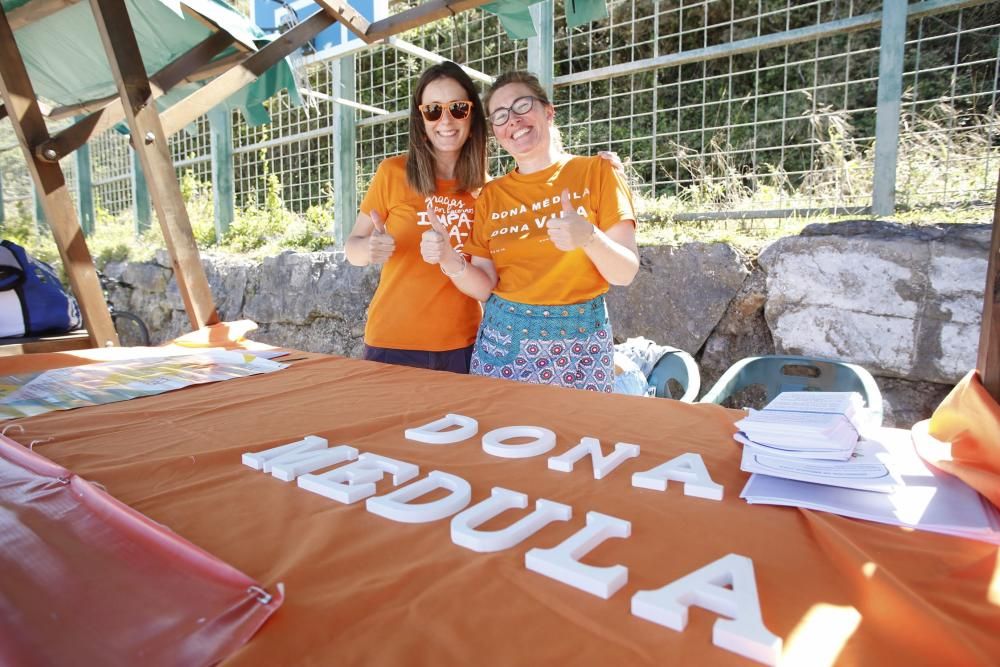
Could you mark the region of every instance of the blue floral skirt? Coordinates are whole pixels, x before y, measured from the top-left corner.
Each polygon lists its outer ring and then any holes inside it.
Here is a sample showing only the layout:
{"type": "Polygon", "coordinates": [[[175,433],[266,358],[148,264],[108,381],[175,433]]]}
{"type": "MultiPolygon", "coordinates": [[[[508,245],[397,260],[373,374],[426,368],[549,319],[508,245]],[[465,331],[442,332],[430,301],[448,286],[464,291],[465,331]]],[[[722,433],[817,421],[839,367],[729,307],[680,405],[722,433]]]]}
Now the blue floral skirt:
{"type": "Polygon", "coordinates": [[[613,340],[604,297],[599,296],[589,301],[568,305],[533,305],[514,302],[492,295],[486,303],[470,366],[470,374],[541,384],[547,384],[610,393],[614,385],[613,340]]]}

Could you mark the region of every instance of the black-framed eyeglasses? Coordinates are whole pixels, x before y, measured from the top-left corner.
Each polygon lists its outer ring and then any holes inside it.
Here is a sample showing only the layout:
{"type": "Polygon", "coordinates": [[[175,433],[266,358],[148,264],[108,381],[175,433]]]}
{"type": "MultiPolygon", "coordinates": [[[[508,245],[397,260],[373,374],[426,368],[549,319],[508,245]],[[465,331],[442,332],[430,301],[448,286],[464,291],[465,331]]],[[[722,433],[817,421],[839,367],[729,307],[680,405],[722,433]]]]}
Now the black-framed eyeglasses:
{"type": "Polygon", "coordinates": [[[455,100],[443,104],[436,102],[420,105],[418,107],[425,120],[429,122],[434,122],[440,119],[444,110],[447,109],[448,113],[456,120],[461,120],[466,118],[472,110],[473,102],[466,100],[455,100]]]}
{"type": "Polygon", "coordinates": [[[507,123],[510,117],[511,112],[517,115],[523,115],[531,111],[536,100],[541,101],[535,96],[530,95],[516,98],[510,107],[499,107],[489,114],[489,119],[493,126],[501,126],[507,123]]]}

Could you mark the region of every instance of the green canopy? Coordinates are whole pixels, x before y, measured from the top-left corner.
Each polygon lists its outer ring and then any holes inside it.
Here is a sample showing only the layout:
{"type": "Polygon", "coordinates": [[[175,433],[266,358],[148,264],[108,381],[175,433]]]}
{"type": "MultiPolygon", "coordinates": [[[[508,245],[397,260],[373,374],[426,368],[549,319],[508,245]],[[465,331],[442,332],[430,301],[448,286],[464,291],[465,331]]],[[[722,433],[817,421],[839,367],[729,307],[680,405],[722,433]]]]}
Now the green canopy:
{"type": "MultiPolygon", "coordinates": [[[[528,8],[542,0],[494,0],[480,8],[496,15],[511,39],[524,39],[536,36],[537,33],[528,8]]],[[[594,21],[601,20],[608,17],[608,12],[605,0],[565,0],[564,4],[567,26],[572,28],[594,21]]]]}
{"type": "MultiPolygon", "coordinates": [[[[114,79],[89,3],[83,0],[16,30],[15,38],[38,98],[54,106],[70,106],[118,94],[114,79]]],[[[268,39],[254,24],[220,0],[126,0],[129,17],[133,26],[147,74],[152,75],[209,36],[213,31],[201,21],[182,10],[182,4],[219,26],[250,50],[268,43],[268,39]]],[[[268,122],[269,117],[261,103],[282,89],[286,89],[293,105],[301,102],[292,71],[286,61],[282,60],[254,82],[231,96],[222,104],[230,109],[240,109],[249,124],[255,125],[268,122]]],[[[190,94],[204,83],[183,83],[156,100],[161,111],[190,94]]],[[[0,0],[6,13],[40,0],[0,0]]],[[[215,59],[223,58],[236,52],[236,46],[230,46],[215,59]]]]}

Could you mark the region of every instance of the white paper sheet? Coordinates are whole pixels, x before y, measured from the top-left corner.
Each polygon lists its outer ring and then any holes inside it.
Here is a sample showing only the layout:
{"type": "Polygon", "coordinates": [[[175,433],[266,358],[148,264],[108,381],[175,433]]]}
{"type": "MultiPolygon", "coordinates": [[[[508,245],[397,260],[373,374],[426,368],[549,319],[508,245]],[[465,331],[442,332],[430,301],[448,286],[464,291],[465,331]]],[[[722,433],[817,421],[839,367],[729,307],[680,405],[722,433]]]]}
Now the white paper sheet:
{"type": "Polygon", "coordinates": [[[891,456],[891,467],[899,476],[902,484],[891,493],[878,493],[841,488],[757,474],[752,475],[740,495],[749,503],[793,506],[833,513],[860,519],[965,537],[1000,545],[1000,511],[987,502],[973,489],[955,477],[928,467],[917,455],[908,437],[903,441],[897,438],[879,439],[891,456]]]}

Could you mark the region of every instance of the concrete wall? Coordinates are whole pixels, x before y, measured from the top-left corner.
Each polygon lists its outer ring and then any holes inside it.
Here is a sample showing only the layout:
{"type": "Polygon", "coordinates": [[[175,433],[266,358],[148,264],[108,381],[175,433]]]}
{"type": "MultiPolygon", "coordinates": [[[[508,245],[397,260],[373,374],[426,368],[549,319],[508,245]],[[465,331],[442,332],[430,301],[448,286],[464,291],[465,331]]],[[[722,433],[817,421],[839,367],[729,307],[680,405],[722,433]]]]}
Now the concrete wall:
{"type": "MultiPolygon", "coordinates": [[[[640,274],[631,287],[611,289],[609,303],[616,339],[640,336],[696,354],[705,391],[731,363],[746,356],[777,353],[835,358],[863,365],[876,377],[886,402],[887,423],[907,426],[928,415],[950,388],[975,363],[990,235],[989,225],[946,225],[919,228],[883,222],[859,221],[807,227],[801,235],[777,240],[754,259],[725,244],[642,247],[640,274]]],[[[207,255],[202,259],[223,320],[251,319],[260,324],[253,339],[293,348],[351,356],[360,356],[366,306],[377,284],[378,268],[350,266],[341,252],[286,253],[257,262],[237,257],[207,255]]],[[[105,272],[126,284],[111,295],[118,308],[138,313],[149,325],[156,343],[185,333],[190,327],[164,252],[152,263],[110,264],[105,272]]]]}

